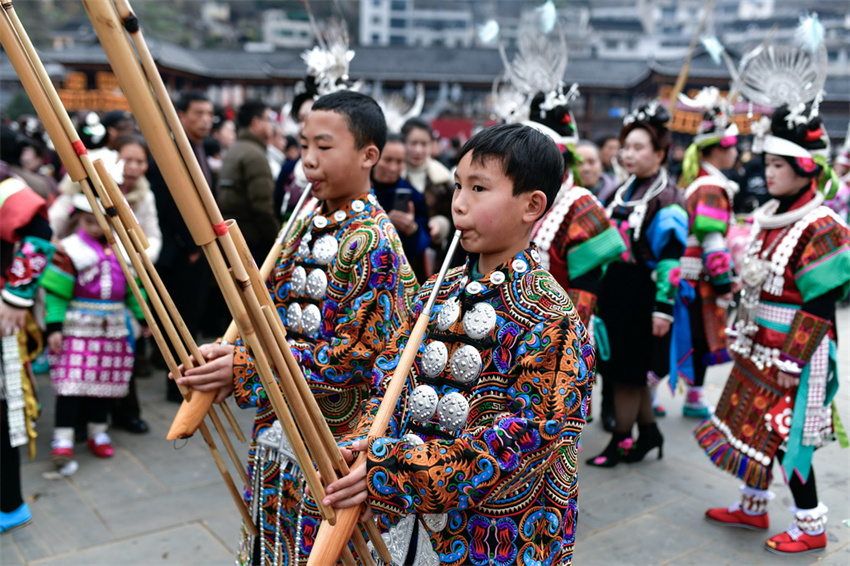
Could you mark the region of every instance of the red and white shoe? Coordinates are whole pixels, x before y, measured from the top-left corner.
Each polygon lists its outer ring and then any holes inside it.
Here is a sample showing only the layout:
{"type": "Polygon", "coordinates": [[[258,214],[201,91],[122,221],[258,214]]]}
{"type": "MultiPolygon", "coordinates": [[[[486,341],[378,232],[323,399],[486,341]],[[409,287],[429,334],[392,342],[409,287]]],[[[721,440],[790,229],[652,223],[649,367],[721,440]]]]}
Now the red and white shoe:
{"type": "Polygon", "coordinates": [[[109,458],[114,456],[115,451],[108,434],[104,433],[97,433],[94,437],[89,439],[87,444],[89,448],[94,454],[96,457],[103,458],[109,458]]]}
{"type": "Polygon", "coordinates": [[[824,550],[827,543],[827,536],[825,530],[816,535],[808,534],[799,528],[795,523],[786,531],[770,538],[765,543],[765,549],[776,554],[788,555],[810,553],[824,550]]]}
{"type": "Polygon", "coordinates": [[[708,521],[719,525],[744,528],[754,530],[765,530],[769,528],[769,515],[766,513],[751,515],[746,513],[736,505],[730,508],[715,508],[709,509],[705,512],[705,516],[708,521]]]}

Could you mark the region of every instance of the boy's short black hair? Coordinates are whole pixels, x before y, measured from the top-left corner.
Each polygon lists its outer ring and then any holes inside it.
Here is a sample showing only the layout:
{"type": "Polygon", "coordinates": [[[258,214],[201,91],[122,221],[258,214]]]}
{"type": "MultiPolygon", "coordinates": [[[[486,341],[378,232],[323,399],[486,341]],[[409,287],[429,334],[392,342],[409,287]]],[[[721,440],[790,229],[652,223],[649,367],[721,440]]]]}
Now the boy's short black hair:
{"type": "Polygon", "coordinates": [[[354,138],[355,148],[359,150],[372,143],[381,151],[385,145],[387,134],[387,128],[384,115],[380,107],[375,100],[370,97],[358,92],[342,90],[319,97],[313,105],[311,112],[320,111],[329,111],[343,115],[354,138]]]}
{"type": "Polygon", "coordinates": [[[500,163],[504,174],[513,181],[513,195],[517,196],[523,193],[540,189],[547,197],[546,212],[550,208],[562,184],[564,173],[564,159],[558,147],[550,137],[531,127],[520,124],[503,124],[489,127],[472,136],[462,147],[457,156],[458,162],[469,152],[473,162],[482,163],[489,159],[494,159],[500,163]]]}
{"type": "Polygon", "coordinates": [[[405,140],[403,135],[396,133],[392,132],[394,133],[388,133],[386,140],[386,143],[392,142],[397,143],[401,143],[403,144],[405,140]]]}
{"type": "Polygon", "coordinates": [[[251,124],[254,118],[262,118],[266,110],[270,108],[266,103],[260,100],[252,99],[244,102],[237,113],[236,122],[238,129],[247,129],[251,124]]]}

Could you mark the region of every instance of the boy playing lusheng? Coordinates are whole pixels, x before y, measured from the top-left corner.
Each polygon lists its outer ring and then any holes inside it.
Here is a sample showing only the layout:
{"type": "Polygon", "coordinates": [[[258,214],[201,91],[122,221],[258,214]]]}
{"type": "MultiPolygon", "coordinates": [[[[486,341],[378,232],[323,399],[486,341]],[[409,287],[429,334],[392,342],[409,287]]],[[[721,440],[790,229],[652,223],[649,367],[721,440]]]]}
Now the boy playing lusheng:
{"type": "MultiPolygon", "coordinates": [[[[319,98],[307,118],[301,134],[302,162],[319,205],[297,221],[267,285],[293,344],[292,348],[335,436],[349,433],[368,390],[372,366],[402,322],[416,283],[396,231],[370,191],[370,170],[377,161],[387,133],[381,109],[369,96],[343,90],[319,98]]],[[[256,372],[251,354],[238,339],[235,345],[203,345],[202,352],[211,363],[188,371],[179,382],[199,390],[220,390],[219,399],[232,392],[241,408],[257,407],[249,465],[248,503],[260,496],[262,537],[254,543],[247,537],[240,552],[241,562],[291,564],[307,560],[318,525],[318,514],[312,500],[305,501],[302,478],[294,462],[280,448],[280,428],[256,372]]]]}
{"type": "MultiPolygon", "coordinates": [[[[427,332],[410,373],[410,383],[398,405],[386,437],[363,439],[382,397],[371,399],[360,419],[352,449],[368,451],[368,462],[328,487],[325,503],[341,508],[366,502],[390,531],[386,536],[395,562],[458,564],[569,563],[572,556],[577,515],[576,445],[585,420],[587,396],[595,359],[587,335],[567,294],[540,264],[538,251],[529,243],[532,226],[545,212],[560,186],[564,160],[552,139],[520,123],[490,127],[472,137],[460,151],[452,207],[454,225],[463,232],[461,243],[471,255],[465,266],[449,270],[439,290],[427,332]]],[[[422,289],[410,319],[376,362],[375,385],[383,392],[409,336],[414,320],[432,291],[434,277],[422,289]]]]}

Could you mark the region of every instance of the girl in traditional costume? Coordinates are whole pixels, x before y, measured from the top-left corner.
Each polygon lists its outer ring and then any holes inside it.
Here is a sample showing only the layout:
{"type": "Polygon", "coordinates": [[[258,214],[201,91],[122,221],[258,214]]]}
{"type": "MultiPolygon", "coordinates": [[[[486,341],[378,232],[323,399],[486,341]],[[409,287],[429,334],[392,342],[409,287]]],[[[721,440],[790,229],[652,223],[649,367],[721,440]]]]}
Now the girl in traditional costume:
{"type": "Polygon", "coordinates": [[[835,302],[846,296],[850,285],[850,229],[830,208],[826,207],[817,180],[832,177],[825,160],[815,152],[826,148],[823,126],[815,112],[801,106],[777,108],[770,125],[771,133],[764,140],[767,185],[773,199],[756,211],[754,225],[742,267],[743,288],[738,319],[728,331],[735,363],[714,415],[695,431],[698,442],[716,465],[743,480],[741,501],[729,507],[708,509],[706,519],[722,525],[768,530],[767,504],[774,496],[769,490],[774,460],[781,463],[793,497],[793,523],[788,530],[765,541],[767,550],[785,555],[822,550],[828,541],[825,529],[827,508],[818,498],[812,459],[814,451],[833,437],[833,399],[838,385],[835,336],[835,302]]]}
{"type": "Polygon", "coordinates": [[[42,279],[42,286],[47,290],[45,320],[51,357],[51,378],[56,395],[56,415],[51,458],[60,470],[73,458],[74,426],[82,398],[87,398],[89,448],[97,457],[108,458],[115,454],[107,429],[107,418],[111,399],[126,397],[133,365],[134,349],[128,306],[137,320],[143,320],[141,309],[128,289],[126,279],[84,195],[73,196],[74,211],[81,225],[77,232],[60,241],[65,254],[58,254],[42,279]]]}
{"type": "Polygon", "coordinates": [[[598,314],[605,328],[597,327],[597,340],[608,344],[610,356],[600,355],[599,372],[614,384],[616,425],[612,439],[601,454],[587,461],[590,466],[613,467],[622,460],[638,461],[656,447],[661,458],[663,438],[656,424],[652,406],[650,386],[658,383],[669,371],[669,343],[680,258],[684,252],[687,227],[684,196],[663,168],[670,143],[670,135],[664,124],[669,120],[669,114],[655,102],[626,117],[621,136],[623,143],[622,162],[631,176],[615,193],[607,208],[612,223],[620,233],[627,248],[619,262],[610,263],[599,287],[598,314]],[[640,432],[637,442],[632,440],[632,430],[636,421],[640,432]]]}

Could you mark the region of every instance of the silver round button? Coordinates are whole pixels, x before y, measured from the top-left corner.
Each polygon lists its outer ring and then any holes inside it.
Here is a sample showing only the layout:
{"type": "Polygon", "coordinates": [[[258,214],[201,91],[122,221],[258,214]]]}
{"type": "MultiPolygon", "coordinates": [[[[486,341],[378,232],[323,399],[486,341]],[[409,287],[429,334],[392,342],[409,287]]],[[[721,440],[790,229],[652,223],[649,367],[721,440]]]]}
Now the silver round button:
{"type": "Polygon", "coordinates": [[[309,304],[304,309],[301,319],[302,333],[309,335],[314,335],[319,330],[321,322],[321,314],[319,308],[313,304],[309,304]]]}
{"type": "Polygon", "coordinates": [[[483,287],[478,281],[471,281],[466,287],[466,291],[470,294],[477,294],[482,291],[483,287]]]}
{"type": "Polygon", "coordinates": [[[534,261],[539,262],[541,260],[539,252],[535,249],[531,250],[530,255],[534,261]]]}
{"type": "Polygon", "coordinates": [[[300,304],[296,303],[291,303],[287,310],[287,327],[296,332],[301,332],[302,310],[300,304]]]}
{"type": "Polygon", "coordinates": [[[370,193],[367,198],[368,201],[373,204],[376,205],[378,204],[377,197],[376,199],[375,195],[370,193]]]}
{"type": "Polygon", "coordinates": [[[434,388],[428,385],[419,385],[410,393],[410,415],[416,422],[425,423],[431,420],[435,413],[438,403],[438,397],[434,388]]]}
{"type": "Polygon", "coordinates": [[[526,262],[520,259],[517,259],[512,262],[512,269],[518,273],[523,273],[528,270],[528,266],[526,262]]]}
{"type": "Polygon", "coordinates": [[[412,446],[419,446],[425,443],[418,435],[413,433],[409,433],[402,436],[400,440],[412,446]]]}
{"type": "Polygon", "coordinates": [[[305,287],[307,295],[315,300],[319,300],[325,297],[328,285],[328,281],[327,276],[323,269],[313,269],[307,277],[305,287]]]}
{"type": "Polygon", "coordinates": [[[447,514],[441,514],[423,514],[422,517],[423,521],[428,529],[433,532],[439,532],[443,530],[447,524],[448,518],[447,514]]]}
{"type": "Polygon", "coordinates": [[[450,432],[454,432],[463,427],[467,420],[469,409],[468,401],[458,392],[452,392],[444,396],[440,400],[437,406],[437,413],[439,421],[442,427],[450,432]]]}
{"type": "Polygon", "coordinates": [[[303,240],[299,243],[297,254],[301,257],[306,258],[310,253],[310,249],[308,243],[303,240]]]}
{"type": "Polygon", "coordinates": [[[305,268],[301,266],[296,266],[292,273],[290,281],[290,287],[292,295],[300,296],[304,294],[305,286],[307,277],[305,268]]]}
{"type": "Polygon", "coordinates": [[[432,341],[426,347],[422,355],[421,362],[421,366],[423,373],[429,377],[436,377],[442,373],[446,366],[448,359],[448,350],[445,344],[440,341],[432,341]]]}
{"type": "Polygon", "coordinates": [[[483,363],[479,352],[473,345],[464,345],[455,352],[452,356],[450,364],[453,378],[462,383],[468,383],[476,379],[482,370],[483,363]]]}
{"type": "Polygon", "coordinates": [[[490,277],[490,282],[496,285],[502,284],[506,278],[504,272],[500,271],[494,271],[490,277]]]}
{"type": "Polygon", "coordinates": [[[456,297],[450,297],[443,305],[437,316],[437,328],[441,331],[446,331],[456,322],[460,313],[460,306],[456,297]]]}
{"type": "Polygon", "coordinates": [[[480,339],[488,335],[492,330],[496,322],[496,313],[493,307],[487,303],[484,302],[474,305],[472,309],[466,312],[463,317],[463,324],[464,332],[473,339],[480,339]]]}
{"type": "Polygon", "coordinates": [[[316,216],[313,221],[313,223],[315,227],[320,229],[325,228],[328,224],[328,219],[323,216],[316,216]]]}
{"type": "Polygon", "coordinates": [[[347,215],[345,212],[341,210],[337,210],[334,214],[334,220],[337,222],[341,222],[345,219],[347,215]]]}
{"type": "Polygon", "coordinates": [[[365,210],[365,204],[364,202],[359,200],[354,200],[356,201],[353,201],[351,206],[352,210],[359,213],[365,210]]]}
{"type": "Polygon", "coordinates": [[[318,239],[314,244],[312,251],[314,259],[321,265],[328,265],[336,256],[339,246],[339,244],[336,238],[328,234],[326,234],[318,239]]]}

